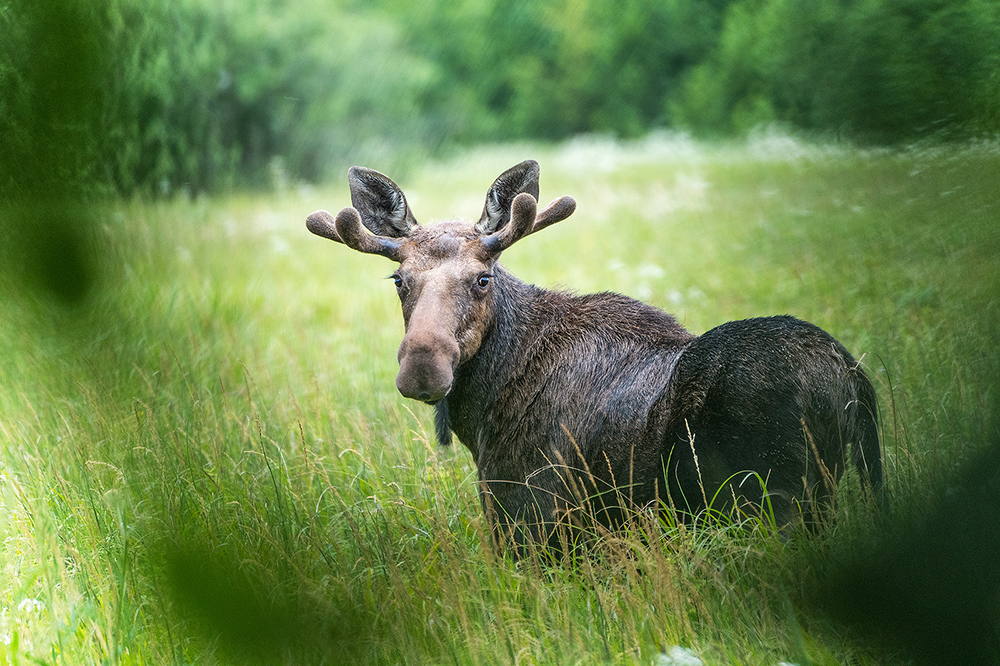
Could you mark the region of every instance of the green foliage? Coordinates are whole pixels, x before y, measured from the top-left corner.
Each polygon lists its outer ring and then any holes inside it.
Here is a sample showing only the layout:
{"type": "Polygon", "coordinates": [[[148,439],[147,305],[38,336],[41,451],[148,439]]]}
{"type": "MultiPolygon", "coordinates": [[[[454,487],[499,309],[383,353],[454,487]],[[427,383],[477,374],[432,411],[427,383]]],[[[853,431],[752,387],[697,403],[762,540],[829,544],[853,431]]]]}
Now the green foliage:
{"type": "Polygon", "coordinates": [[[402,173],[418,161],[455,145],[522,139],[560,139],[587,132],[634,138],[656,128],[676,127],[723,135],[744,133],[758,125],[779,122],[802,129],[891,145],[924,137],[959,138],[994,134],[1000,130],[1000,9],[994,0],[561,0],[446,0],[441,2],[280,0],[68,0],[62,3],[7,0],[0,7],[0,190],[4,196],[71,196],[84,191],[155,194],[285,187],[292,182],[321,182],[353,162],[402,173]]]}
{"type": "Polygon", "coordinates": [[[384,1],[385,12],[399,22],[407,34],[410,48],[438,64],[442,71],[441,86],[457,87],[468,111],[475,114],[464,136],[471,139],[560,138],[583,132],[608,132],[635,137],[664,122],[662,100],[673,92],[680,75],[709,52],[725,1],[697,2],[690,0],[632,0],[611,4],[597,0],[471,0],[424,4],[415,10],[412,3],[384,1]]]}
{"type": "Polygon", "coordinates": [[[93,175],[96,148],[88,138],[97,131],[100,108],[98,90],[101,80],[101,53],[95,13],[86,4],[78,2],[30,4],[23,1],[0,6],[0,196],[22,195],[55,189],[73,191],[93,175]]]}
{"type": "Polygon", "coordinates": [[[392,156],[382,145],[389,142],[400,152],[430,144],[432,132],[425,120],[413,111],[431,72],[429,66],[401,49],[393,26],[317,2],[207,2],[203,0],[102,0],[98,2],[39,3],[19,0],[0,12],[0,124],[1,186],[6,194],[44,193],[67,180],[120,193],[221,190],[235,186],[281,186],[289,178],[320,180],[331,166],[338,166],[360,155],[374,161],[392,156]]]}
{"type": "Polygon", "coordinates": [[[930,135],[958,136],[997,132],[1000,103],[1000,5],[986,0],[853,0],[849,2],[804,0],[743,0],[729,7],[716,51],[689,73],[683,94],[671,102],[674,117],[679,124],[702,130],[744,131],[760,123],[784,121],[806,129],[841,133],[869,141],[893,143],[930,135]]]}

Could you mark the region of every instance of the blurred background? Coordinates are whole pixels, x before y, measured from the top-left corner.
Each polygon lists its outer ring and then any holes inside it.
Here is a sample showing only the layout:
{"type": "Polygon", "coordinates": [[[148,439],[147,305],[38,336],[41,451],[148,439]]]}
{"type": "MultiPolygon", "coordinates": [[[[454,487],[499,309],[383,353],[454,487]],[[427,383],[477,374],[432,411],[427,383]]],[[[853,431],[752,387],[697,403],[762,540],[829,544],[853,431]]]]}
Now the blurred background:
{"type": "Polygon", "coordinates": [[[635,138],[657,128],[686,130],[701,136],[732,136],[769,122],[865,144],[899,144],[929,137],[955,139],[1000,131],[1000,7],[993,0],[552,0],[442,0],[436,3],[395,0],[115,0],[46,2],[4,0],[0,16],[0,197],[84,181],[106,195],[194,193],[325,180],[357,161],[395,171],[452,148],[485,142],[564,139],[585,132],[635,138]]]}

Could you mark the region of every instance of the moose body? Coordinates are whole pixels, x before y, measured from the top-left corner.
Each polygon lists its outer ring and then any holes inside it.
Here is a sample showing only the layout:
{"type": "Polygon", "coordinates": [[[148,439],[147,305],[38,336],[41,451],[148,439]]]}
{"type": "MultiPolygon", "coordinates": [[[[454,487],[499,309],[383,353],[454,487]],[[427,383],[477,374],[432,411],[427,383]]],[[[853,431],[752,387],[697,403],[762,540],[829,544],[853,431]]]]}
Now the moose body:
{"type": "Polygon", "coordinates": [[[350,172],[352,203],[335,217],[319,210],[306,220],[310,231],[361,251],[384,255],[401,264],[394,276],[407,329],[400,347],[397,387],[404,396],[434,404],[438,441],[448,444],[453,431],[472,454],[478,468],[481,501],[497,532],[519,542],[560,544],[559,526],[574,522],[583,509],[605,527],[619,526],[635,509],[656,506],[691,515],[711,504],[713,509],[770,506],[778,526],[791,524],[832,492],[850,456],[864,483],[877,490],[882,475],[874,388],[850,354],[827,333],[813,325],[787,316],[729,322],[696,337],[663,311],[617,293],[578,296],[524,284],[498,264],[499,253],[524,236],[571,215],[576,204],[564,196],[537,215],[538,165],[529,160],[503,173],[488,191],[486,205],[478,224],[448,221],[425,227],[416,224],[400,189],[381,173],[355,167],[350,172]]]}

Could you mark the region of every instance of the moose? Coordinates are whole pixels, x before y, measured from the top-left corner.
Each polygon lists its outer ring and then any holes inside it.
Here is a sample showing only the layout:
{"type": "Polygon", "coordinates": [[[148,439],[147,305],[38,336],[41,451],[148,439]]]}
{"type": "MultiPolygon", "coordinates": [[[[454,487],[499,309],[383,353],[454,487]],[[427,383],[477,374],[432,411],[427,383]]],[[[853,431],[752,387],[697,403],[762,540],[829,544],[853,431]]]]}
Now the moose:
{"type": "Polygon", "coordinates": [[[402,395],[434,406],[436,439],[446,446],[454,434],[470,451],[478,470],[480,499],[494,533],[518,547],[566,544],[562,527],[582,521],[614,530],[642,510],[670,511],[688,521],[707,509],[770,514],[780,529],[808,520],[830,500],[850,458],[865,488],[878,493],[883,477],[874,387],[850,353],[823,329],[787,315],[727,322],[696,337],[662,310],[616,293],[581,295],[543,289],[520,281],[498,262],[501,254],[519,240],[572,215],[577,203],[565,195],[538,212],[539,164],[529,159],[502,173],[488,190],[478,223],[454,220],[419,226],[400,187],[379,172],[357,166],[348,170],[352,205],[334,216],[322,209],[307,216],[307,230],[361,252],[380,255],[399,264],[392,276],[401,304],[405,331],[398,353],[397,388],[402,395]]]}

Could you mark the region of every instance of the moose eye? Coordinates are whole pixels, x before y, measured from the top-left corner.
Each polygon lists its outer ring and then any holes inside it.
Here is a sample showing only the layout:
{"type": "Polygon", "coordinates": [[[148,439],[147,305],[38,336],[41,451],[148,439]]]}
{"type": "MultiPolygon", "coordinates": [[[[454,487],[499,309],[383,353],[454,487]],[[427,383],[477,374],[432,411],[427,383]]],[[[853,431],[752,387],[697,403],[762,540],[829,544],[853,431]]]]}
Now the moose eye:
{"type": "Polygon", "coordinates": [[[476,286],[480,289],[484,289],[488,287],[492,276],[490,275],[482,275],[477,278],[476,286]]]}
{"type": "Polygon", "coordinates": [[[394,282],[394,284],[397,289],[398,290],[403,288],[403,281],[402,277],[398,274],[394,274],[390,277],[394,282]]]}

